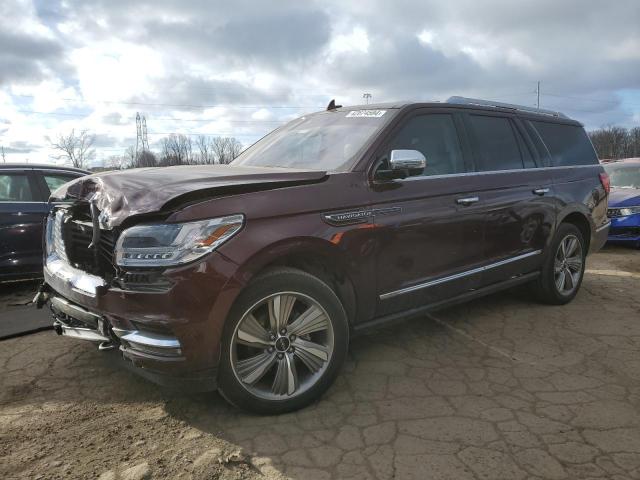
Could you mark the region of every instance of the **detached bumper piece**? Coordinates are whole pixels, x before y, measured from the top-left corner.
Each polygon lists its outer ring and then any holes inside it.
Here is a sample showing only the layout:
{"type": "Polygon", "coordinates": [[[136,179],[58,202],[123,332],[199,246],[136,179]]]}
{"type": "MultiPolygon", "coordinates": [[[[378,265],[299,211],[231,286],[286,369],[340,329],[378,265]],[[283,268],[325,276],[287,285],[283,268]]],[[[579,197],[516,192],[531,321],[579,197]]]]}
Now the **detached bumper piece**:
{"type": "Polygon", "coordinates": [[[54,319],[54,328],[57,334],[89,341],[100,342],[111,342],[106,325],[101,317],[65,300],[60,297],[54,296],[50,298],[50,304],[54,319]]]}
{"type": "Polygon", "coordinates": [[[160,357],[164,360],[183,360],[180,342],[175,338],[149,332],[132,331],[113,328],[112,330],[119,339],[120,343],[120,349],[126,357],[141,356],[149,358],[156,358],[160,357]]]}
{"type": "Polygon", "coordinates": [[[151,332],[143,332],[136,330],[126,330],[114,328],[102,317],[59,296],[51,296],[49,299],[54,319],[54,328],[58,334],[89,341],[100,342],[100,350],[114,348],[118,343],[124,355],[132,360],[136,357],[142,357],[147,359],[170,360],[184,360],[180,343],[176,338],[151,332]]]}

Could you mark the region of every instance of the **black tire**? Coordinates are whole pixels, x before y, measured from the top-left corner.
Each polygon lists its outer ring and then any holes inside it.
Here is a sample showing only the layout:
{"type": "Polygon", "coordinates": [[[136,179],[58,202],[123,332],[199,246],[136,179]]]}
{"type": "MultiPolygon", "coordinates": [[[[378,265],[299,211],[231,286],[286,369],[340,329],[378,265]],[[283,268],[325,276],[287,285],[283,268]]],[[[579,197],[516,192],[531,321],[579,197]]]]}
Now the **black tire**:
{"type": "MultiPolygon", "coordinates": [[[[255,278],[240,295],[230,312],[222,334],[221,354],[218,377],[218,388],[223,397],[239,408],[259,414],[278,414],[297,410],[319,399],[324,392],[331,386],[347,356],[349,337],[349,327],[346,313],[338,297],[328,285],[316,277],[303,271],[292,268],[278,268],[269,271],[255,278]],[[237,345],[235,336],[241,322],[249,312],[266,299],[279,294],[283,294],[293,292],[309,298],[316,302],[324,311],[332,329],[332,352],[323,364],[323,368],[304,390],[297,394],[282,394],[282,398],[263,398],[249,391],[252,387],[242,382],[234,369],[234,365],[239,365],[236,351],[237,345]]],[[[300,358],[296,357],[298,368],[303,369],[300,358]]],[[[270,366],[266,375],[275,374],[270,366]]],[[[290,359],[296,356],[292,353],[290,359]]],[[[311,370],[305,371],[311,375],[311,370]]],[[[266,382],[267,378],[259,380],[266,382]]],[[[274,364],[276,371],[278,366],[274,364]]]]}
{"type": "Polygon", "coordinates": [[[587,250],[584,238],[581,232],[575,225],[567,223],[562,223],[559,227],[548,249],[540,275],[533,283],[534,291],[538,300],[544,303],[554,305],[561,305],[566,304],[571,301],[575,297],[579,290],[584,276],[585,262],[587,250]],[[564,292],[557,286],[556,267],[556,259],[562,244],[567,238],[575,238],[579,243],[581,265],[579,269],[575,272],[577,280],[572,280],[574,287],[568,292],[564,292]]]}

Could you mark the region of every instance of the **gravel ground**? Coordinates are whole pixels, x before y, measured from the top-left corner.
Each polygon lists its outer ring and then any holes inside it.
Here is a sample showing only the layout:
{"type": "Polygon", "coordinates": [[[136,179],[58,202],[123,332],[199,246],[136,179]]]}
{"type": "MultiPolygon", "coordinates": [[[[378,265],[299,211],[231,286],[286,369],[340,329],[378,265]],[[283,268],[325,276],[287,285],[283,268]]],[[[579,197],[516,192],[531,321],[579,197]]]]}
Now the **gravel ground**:
{"type": "Polygon", "coordinates": [[[640,478],[640,251],[610,248],[590,258],[582,290],[572,304],[564,307],[541,306],[529,300],[525,291],[502,293],[377,332],[352,342],[350,359],[336,383],[319,403],[296,413],[272,417],[248,415],[228,406],[216,393],[191,395],[163,390],[115,366],[112,357],[98,352],[93,346],[45,332],[0,342],[0,478],[98,478],[102,479],[181,478],[407,479],[487,479],[640,478]]]}

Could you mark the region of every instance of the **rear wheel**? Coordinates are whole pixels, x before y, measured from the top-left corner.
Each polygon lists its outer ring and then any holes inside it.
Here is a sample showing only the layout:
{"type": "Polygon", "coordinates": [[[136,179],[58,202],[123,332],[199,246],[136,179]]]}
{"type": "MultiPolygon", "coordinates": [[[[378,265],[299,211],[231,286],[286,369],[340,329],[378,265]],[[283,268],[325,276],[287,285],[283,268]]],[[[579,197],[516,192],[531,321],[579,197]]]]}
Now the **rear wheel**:
{"type": "Polygon", "coordinates": [[[219,379],[219,389],[225,398],[240,408],[266,414],[282,413],[300,408],[317,399],[332,383],[346,357],[349,331],[346,314],[338,298],[329,286],[316,277],[299,270],[286,268],[271,271],[253,281],[241,295],[232,311],[224,331],[219,379]]]}
{"type": "Polygon", "coordinates": [[[542,269],[541,274],[535,284],[536,293],[540,300],[546,303],[559,305],[567,303],[573,299],[579,290],[584,275],[586,252],[586,248],[583,236],[580,230],[572,224],[561,224],[557,231],[542,269]]]}

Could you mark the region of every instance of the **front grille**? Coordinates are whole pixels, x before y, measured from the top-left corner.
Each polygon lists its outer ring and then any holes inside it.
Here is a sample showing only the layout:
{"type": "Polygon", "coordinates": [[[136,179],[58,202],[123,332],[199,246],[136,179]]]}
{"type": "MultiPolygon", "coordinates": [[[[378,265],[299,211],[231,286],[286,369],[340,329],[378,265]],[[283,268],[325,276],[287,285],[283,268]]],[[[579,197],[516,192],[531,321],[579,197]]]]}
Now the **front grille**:
{"type": "Polygon", "coordinates": [[[111,276],[115,273],[114,260],[114,252],[117,235],[115,231],[101,229],[97,249],[89,248],[93,237],[93,225],[87,210],[76,207],[61,211],[55,212],[55,222],[53,226],[53,245],[57,255],[76,268],[102,277],[111,276]]]}

